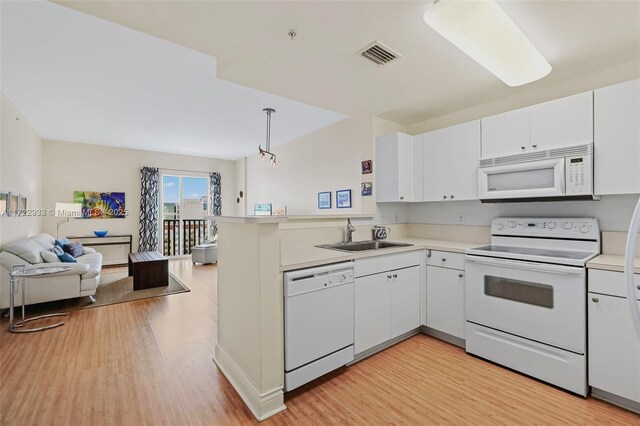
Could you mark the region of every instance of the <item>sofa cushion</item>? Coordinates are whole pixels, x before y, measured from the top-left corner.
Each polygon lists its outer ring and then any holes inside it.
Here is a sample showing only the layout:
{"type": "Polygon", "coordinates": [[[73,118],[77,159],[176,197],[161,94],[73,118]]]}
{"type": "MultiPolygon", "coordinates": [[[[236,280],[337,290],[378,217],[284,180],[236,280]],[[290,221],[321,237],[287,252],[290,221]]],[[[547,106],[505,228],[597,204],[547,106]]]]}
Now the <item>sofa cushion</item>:
{"type": "Polygon", "coordinates": [[[59,260],[58,255],[57,255],[51,251],[45,250],[41,250],[41,255],[45,263],[54,263],[59,262],[59,260]]]}
{"type": "Polygon", "coordinates": [[[52,252],[58,256],[64,254],[64,250],[59,246],[55,245],[51,250],[52,252]]]}
{"type": "Polygon", "coordinates": [[[3,250],[13,254],[19,257],[29,263],[34,264],[44,262],[40,254],[43,249],[41,245],[34,241],[29,239],[21,239],[8,243],[3,246],[3,250]]]}
{"type": "Polygon", "coordinates": [[[94,252],[96,253],[86,254],[75,259],[81,264],[89,265],[89,270],[82,275],[82,279],[94,278],[100,274],[102,266],[102,254],[98,252],[94,252]]]}
{"type": "Polygon", "coordinates": [[[67,253],[63,253],[62,255],[58,255],[58,258],[60,262],[71,263],[76,263],[77,261],[71,254],[67,253]]]}
{"type": "Polygon", "coordinates": [[[74,242],[66,244],[63,247],[64,252],[68,253],[74,257],[75,258],[77,258],[85,254],[85,251],[81,243],[77,242],[74,242]]]}
{"type": "Polygon", "coordinates": [[[44,233],[40,233],[33,236],[29,238],[30,240],[34,241],[40,245],[46,250],[51,250],[55,245],[55,238],[50,235],[44,233]]]}
{"type": "Polygon", "coordinates": [[[70,241],[65,237],[63,237],[63,238],[55,240],[55,245],[60,246],[61,248],[66,244],[70,243],[70,241]]]}

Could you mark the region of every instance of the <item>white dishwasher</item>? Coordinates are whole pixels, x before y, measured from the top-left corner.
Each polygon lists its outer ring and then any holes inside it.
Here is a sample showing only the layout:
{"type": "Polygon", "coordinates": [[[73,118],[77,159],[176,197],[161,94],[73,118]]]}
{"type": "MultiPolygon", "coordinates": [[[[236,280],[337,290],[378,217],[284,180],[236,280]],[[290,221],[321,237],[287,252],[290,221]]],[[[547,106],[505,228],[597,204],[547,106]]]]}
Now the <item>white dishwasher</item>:
{"type": "Polygon", "coordinates": [[[284,273],[284,312],[285,334],[285,391],[290,391],[354,360],[354,271],[352,262],[348,262],[284,273]]]}

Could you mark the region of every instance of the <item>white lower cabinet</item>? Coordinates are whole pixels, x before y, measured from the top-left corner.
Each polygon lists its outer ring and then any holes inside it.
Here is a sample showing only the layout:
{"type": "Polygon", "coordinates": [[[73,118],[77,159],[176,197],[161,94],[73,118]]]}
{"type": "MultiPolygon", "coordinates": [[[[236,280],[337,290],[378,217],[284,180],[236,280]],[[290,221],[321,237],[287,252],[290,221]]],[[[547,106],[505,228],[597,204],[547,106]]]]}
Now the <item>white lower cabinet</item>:
{"type": "Polygon", "coordinates": [[[419,327],[420,323],[420,265],[381,272],[355,278],[355,340],[354,349],[356,354],[364,352],[374,347],[419,327]]]}
{"type": "Polygon", "coordinates": [[[465,339],[465,331],[466,327],[465,320],[465,279],[463,270],[434,266],[427,266],[427,288],[426,295],[427,299],[426,308],[426,325],[430,328],[450,335],[461,339],[465,339]]]}
{"type": "MultiPolygon", "coordinates": [[[[627,300],[624,296],[624,274],[617,272],[590,270],[589,275],[588,316],[588,323],[589,385],[594,388],[634,402],[640,405],[640,343],[637,338],[631,322],[631,316],[627,300]]],[[[640,276],[636,274],[636,283],[640,290],[640,276]]]]}
{"type": "Polygon", "coordinates": [[[390,283],[390,302],[391,338],[397,337],[420,326],[420,267],[419,266],[393,271],[390,283]]]}
{"type": "Polygon", "coordinates": [[[380,273],[355,279],[355,317],[354,350],[356,354],[362,352],[386,341],[390,339],[391,332],[390,305],[390,288],[389,284],[388,273],[380,273]]]}

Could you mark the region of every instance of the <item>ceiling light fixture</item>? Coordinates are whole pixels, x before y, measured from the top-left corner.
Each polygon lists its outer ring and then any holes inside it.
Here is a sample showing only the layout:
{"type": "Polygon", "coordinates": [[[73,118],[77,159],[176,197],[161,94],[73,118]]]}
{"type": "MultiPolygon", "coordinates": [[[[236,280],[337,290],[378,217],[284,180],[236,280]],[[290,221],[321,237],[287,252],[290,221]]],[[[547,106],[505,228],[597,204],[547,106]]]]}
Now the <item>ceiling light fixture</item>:
{"type": "Polygon", "coordinates": [[[271,122],[271,117],[272,113],[275,113],[275,109],[271,108],[264,108],[262,112],[266,112],[267,116],[267,124],[266,141],[266,145],[264,150],[259,144],[259,155],[261,159],[266,159],[268,155],[271,165],[276,166],[276,155],[270,152],[271,148],[270,144],[271,122]]]}
{"type": "Polygon", "coordinates": [[[524,34],[498,4],[493,0],[470,1],[437,0],[426,10],[423,16],[424,21],[438,33],[508,85],[513,87],[523,85],[541,79],[550,73],[552,67],[524,34]]]}

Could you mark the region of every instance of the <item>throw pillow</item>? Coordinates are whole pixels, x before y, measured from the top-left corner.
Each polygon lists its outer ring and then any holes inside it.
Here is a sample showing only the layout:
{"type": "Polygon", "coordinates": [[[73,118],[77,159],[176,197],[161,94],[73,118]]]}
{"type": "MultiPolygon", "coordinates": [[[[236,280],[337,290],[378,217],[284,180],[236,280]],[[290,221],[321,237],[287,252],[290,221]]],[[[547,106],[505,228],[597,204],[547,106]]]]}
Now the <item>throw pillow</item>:
{"type": "Polygon", "coordinates": [[[77,242],[72,242],[74,243],[70,243],[64,244],[63,248],[64,252],[69,254],[75,258],[76,258],[85,254],[85,252],[84,248],[81,243],[77,242]]]}
{"type": "Polygon", "coordinates": [[[75,263],[77,263],[77,261],[73,256],[68,253],[63,253],[63,254],[58,256],[60,262],[75,263]]]}
{"type": "Polygon", "coordinates": [[[61,247],[61,248],[64,247],[65,244],[69,244],[71,242],[65,237],[63,237],[63,238],[55,240],[55,245],[61,247]]]}
{"type": "Polygon", "coordinates": [[[51,250],[54,254],[58,256],[64,254],[64,249],[63,251],[62,247],[55,245],[51,250]]]}
{"type": "Polygon", "coordinates": [[[46,250],[42,250],[41,253],[42,258],[44,259],[45,263],[55,263],[59,262],[59,259],[57,255],[51,251],[46,250]]]}

